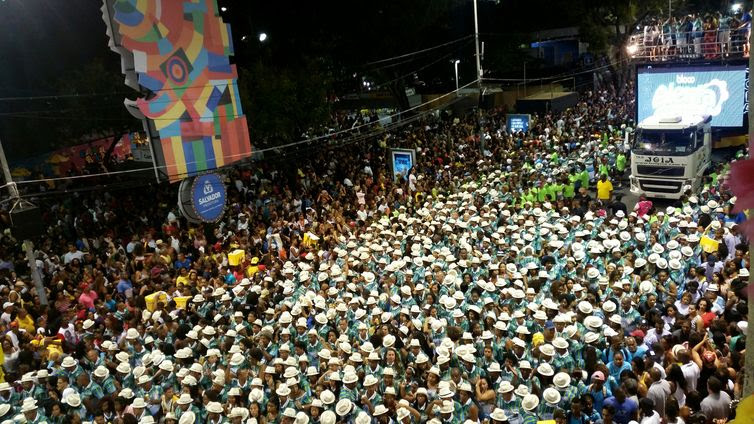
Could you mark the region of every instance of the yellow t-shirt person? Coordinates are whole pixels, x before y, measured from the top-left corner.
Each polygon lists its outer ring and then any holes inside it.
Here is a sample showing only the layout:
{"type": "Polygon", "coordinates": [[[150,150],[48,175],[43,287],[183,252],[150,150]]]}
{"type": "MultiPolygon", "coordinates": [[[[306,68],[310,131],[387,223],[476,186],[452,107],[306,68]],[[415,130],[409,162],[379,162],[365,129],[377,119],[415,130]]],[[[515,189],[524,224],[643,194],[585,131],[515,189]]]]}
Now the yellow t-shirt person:
{"type": "Polygon", "coordinates": [[[609,200],[613,189],[613,185],[609,180],[605,179],[605,181],[599,180],[597,183],[597,195],[598,199],[603,200],[609,200]]]}
{"type": "Polygon", "coordinates": [[[25,330],[28,334],[32,334],[32,335],[36,334],[36,328],[34,324],[34,320],[32,319],[30,315],[26,314],[24,318],[17,316],[16,320],[18,324],[19,328],[25,330]]]}
{"type": "Polygon", "coordinates": [[[259,270],[259,258],[257,257],[253,257],[250,262],[250,264],[246,269],[246,275],[248,278],[252,278],[259,270]]]}

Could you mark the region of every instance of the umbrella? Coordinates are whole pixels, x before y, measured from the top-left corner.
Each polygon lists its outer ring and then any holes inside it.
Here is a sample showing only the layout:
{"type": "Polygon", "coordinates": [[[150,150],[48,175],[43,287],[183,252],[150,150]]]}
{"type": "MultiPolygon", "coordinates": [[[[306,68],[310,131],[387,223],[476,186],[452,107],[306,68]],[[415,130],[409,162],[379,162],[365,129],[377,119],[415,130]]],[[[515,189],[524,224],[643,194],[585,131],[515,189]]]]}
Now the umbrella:
{"type": "Polygon", "coordinates": [[[17,167],[12,170],[11,175],[14,177],[27,177],[31,175],[31,171],[25,168],[21,167],[17,167]]]}
{"type": "Polygon", "coordinates": [[[55,153],[48,158],[47,162],[53,164],[57,164],[64,163],[69,161],[69,158],[61,154],[57,153],[55,153]]]}

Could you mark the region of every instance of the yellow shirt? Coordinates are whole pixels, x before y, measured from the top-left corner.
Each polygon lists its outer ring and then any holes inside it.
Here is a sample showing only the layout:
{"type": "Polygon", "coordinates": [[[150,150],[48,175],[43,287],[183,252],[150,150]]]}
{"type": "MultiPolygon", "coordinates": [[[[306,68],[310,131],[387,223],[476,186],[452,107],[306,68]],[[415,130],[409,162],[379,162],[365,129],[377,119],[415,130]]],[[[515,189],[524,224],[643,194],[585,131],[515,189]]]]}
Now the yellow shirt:
{"type": "Polygon", "coordinates": [[[36,329],[34,325],[34,322],[30,315],[27,314],[25,318],[16,317],[17,323],[18,321],[19,329],[24,329],[27,333],[32,335],[36,334],[36,329]]]}
{"type": "Polygon", "coordinates": [[[178,276],[176,280],[176,285],[181,284],[185,285],[189,285],[190,283],[190,279],[189,281],[188,275],[184,276],[178,276]]]}
{"type": "Polygon", "coordinates": [[[309,248],[316,248],[318,244],[317,242],[319,239],[315,234],[313,239],[313,234],[307,231],[304,235],[303,242],[302,240],[302,245],[309,248]]]}
{"type": "Polygon", "coordinates": [[[247,267],[246,272],[246,276],[249,278],[253,277],[258,271],[259,269],[258,265],[251,265],[247,267]]]}
{"type": "Polygon", "coordinates": [[[613,190],[613,184],[608,180],[603,181],[597,181],[597,197],[601,200],[606,200],[610,198],[610,194],[613,190]]]}

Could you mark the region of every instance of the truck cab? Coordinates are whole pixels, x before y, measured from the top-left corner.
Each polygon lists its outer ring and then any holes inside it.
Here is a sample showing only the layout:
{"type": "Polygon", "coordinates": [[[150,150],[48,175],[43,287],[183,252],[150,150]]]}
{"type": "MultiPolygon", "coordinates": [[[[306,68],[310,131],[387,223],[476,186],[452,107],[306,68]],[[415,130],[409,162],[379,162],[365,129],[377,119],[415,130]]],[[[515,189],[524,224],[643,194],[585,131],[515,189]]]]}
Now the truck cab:
{"type": "Polygon", "coordinates": [[[700,190],[703,177],[711,162],[711,147],[710,116],[700,116],[659,118],[652,116],[641,122],[637,128],[631,150],[631,165],[630,188],[632,193],[649,197],[674,199],[678,199],[689,189],[696,193],[700,190]]]}

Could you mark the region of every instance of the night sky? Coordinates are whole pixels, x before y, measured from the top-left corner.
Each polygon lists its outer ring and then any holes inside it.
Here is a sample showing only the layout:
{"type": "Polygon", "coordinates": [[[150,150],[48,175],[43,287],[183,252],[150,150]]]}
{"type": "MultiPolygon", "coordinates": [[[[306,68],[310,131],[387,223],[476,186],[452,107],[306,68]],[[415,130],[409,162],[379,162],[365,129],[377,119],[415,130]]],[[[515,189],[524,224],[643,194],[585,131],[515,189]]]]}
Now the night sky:
{"type": "Polygon", "coordinates": [[[99,58],[118,67],[119,60],[117,55],[111,52],[107,46],[106,30],[99,8],[101,2],[94,0],[0,0],[0,83],[0,96],[5,97],[50,92],[45,86],[52,80],[78,63],[99,58]]]}
{"type": "MultiPolygon", "coordinates": [[[[459,75],[467,81],[475,75],[473,43],[470,38],[449,48],[411,57],[394,68],[366,65],[371,62],[427,48],[473,35],[472,0],[385,0],[374,2],[333,1],[313,2],[294,0],[269,1],[247,0],[218,0],[219,6],[228,8],[221,15],[232,27],[235,51],[231,61],[247,69],[261,62],[271,73],[283,69],[305,70],[313,60],[323,63],[323,70],[329,72],[332,84],[327,96],[349,94],[361,88],[360,73],[375,81],[419,81],[426,90],[441,93],[453,88],[453,68],[449,63],[451,58],[461,59],[459,75]],[[261,31],[270,36],[264,44],[256,39],[261,31]],[[417,74],[412,73],[418,68],[423,70],[417,74]]],[[[116,75],[120,74],[120,56],[109,49],[106,27],[101,14],[101,0],[0,0],[0,116],[0,131],[9,157],[23,157],[53,150],[56,144],[74,142],[54,136],[71,119],[78,120],[78,116],[55,114],[64,103],[58,99],[27,99],[29,97],[61,94],[61,80],[83,65],[97,60],[116,75]],[[17,114],[46,110],[44,123],[34,116],[17,114]]],[[[506,33],[526,33],[538,28],[570,25],[562,13],[569,8],[556,7],[567,0],[506,0],[500,3],[479,0],[480,37],[491,52],[496,43],[510,41],[506,33]]],[[[120,96],[112,96],[106,108],[118,108],[122,103],[120,96]]],[[[122,88],[125,97],[135,98],[126,86],[113,87],[115,93],[122,88]]],[[[103,108],[98,108],[89,115],[105,123],[98,113],[103,108]]],[[[254,110],[245,104],[244,111],[254,110]]]]}
{"type": "MultiPolygon", "coordinates": [[[[0,97],[44,92],[49,81],[83,61],[100,59],[119,70],[119,58],[107,48],[107,38],[100,10],[101,0],[0,0],[0,97]]],[[[389,30],[394,19],[407,3],[400,1],[374,2],[369,8],[352,1],[305,2],[293,1],[220,0],[219,5],[229,7],[223,18],[231,24],[237,45],[245,32],[253,38],[260,31],[267,32],[278,59],[285,62],[285,56],[294,58],[300,53],[297,48],[309,49],[316,48],[321,55],[330,47],[336,55],[344,40],[364,40],[364,47],[380,53],[380,46],[370,46],[381,28],[362,26],[365,12],[375,14],[370,21],[389,30]]],[[[473,32],[470,1],[455,1],[453,12],[443,27],[430,32],[422,44],[429,46],[473,32]]],[[[480,33],[499,33],[517,29],[522,20],[500,19],[499,13],[484,13],[494,8],[494,3],[480,1],[480,33]]],[[[515,17],[524,3],[530,7],[541,0],[529,0],[525,2],[508,1],[505,9],[515,17]]],[[[562,22],[555,21],[549,24],[545,8],[526,25],[551,26],[562,22]]],[[[243,60],[244,49],[237,46],[237,60],[243,60]]]]}

